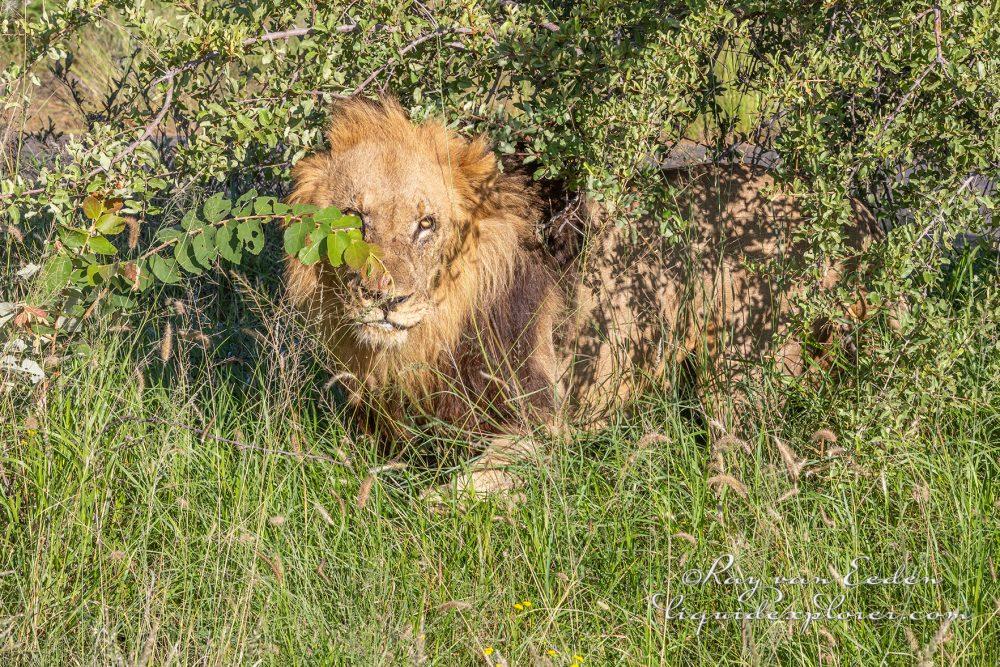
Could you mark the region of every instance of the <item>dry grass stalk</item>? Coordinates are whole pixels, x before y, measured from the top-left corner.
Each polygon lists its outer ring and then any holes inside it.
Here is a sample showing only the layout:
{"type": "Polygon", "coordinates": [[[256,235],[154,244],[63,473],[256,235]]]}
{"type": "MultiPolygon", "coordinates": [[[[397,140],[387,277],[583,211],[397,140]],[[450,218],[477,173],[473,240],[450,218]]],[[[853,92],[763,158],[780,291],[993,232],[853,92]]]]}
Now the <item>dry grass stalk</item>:
{"type": "Polygon", "coordinates": [[[917,663],[918,667],[933,667],[934,663],[934,656],[941,645],[950,639],[949,630],[954,618],[949,617],[944,620],[935,634],[928,643],[920,652],[917,657],[918,661],[917,663]]]}
{"type": "Polygon", "coordinates": [[[159,349],[161,361],[165,363],[169,361],[171,358],[173,350],[173,327],[171,323],[167,322],[164,330],[159,349]]]}
{"type": "Polygon", "coordinates": [[[833,527],[836,525],[834,521],[829,518],[824,509],[820,506],[820,513],[821,519],[825,525],[829,527],[833,527]]]}
{"type": "Polygon", "coordinates": [[[684,532],[676,532],[673,536],[684,540],[689,542],[693,546],[697,546],[697,542],[696,538],[692,535],[688,533],[684,532]]]}
{"type": "Polygon", "coordinates": [[[717,491],[724,486],[729,488],[742,498],[748,498],[748,493],[747,489],[743,483],[731,475],[725,474],[718,474],[708,479],[708,485],[717,491]]]}
{"type": "Polygon", "coordinates": [[[728,434],[717,440],[713,448],[713,449],[724,452],[738,448],[744,451],[749,456],[753,454],[753,451],[750,445],[745,441],[728,434]]]}
{"type": "Polygon", "coordinates": [[[797,486],[790,489],[783,494],[775,501],[779,504],[799,494],[799,489],[797,486]]]}
{"type": "Polygon", "coordinates": [[[140,221],[135,216],[124,216],[124,220],[128,233],[127,240],[129,249],[135,249],[139,240],[141,225],[140,221]]]}
{"type": "Polygon", "coordinates": [[[374,474],[369,474],[363,481],[360,487],[356,502],[357,509],[363,509],[366,505],[369,499],[370,494],[376,478],[374,474]]]}
{"type": "Polygon", "coordinates": [[[789,476],[792,479],[793,483],[797,483],[804,464],[795,454],[791,448],[776,436],[772,437],[780,453],[789,476]]]}
{"type": "Polygon", "coordinates": [[[332,526],[335,525],[331,515],[325,508],[324,506],[317,501],[313,501],[313,505],[314,509],[321,518],[325,523],[332,526]]]}
{"type": "Polygon", "coordinates": [[[275,554],[273,558],[270,558],[263,554],[258,555],[266,562],[279,584],[284,584],[285,575],[281,558],[279,554],[275,554]]]}

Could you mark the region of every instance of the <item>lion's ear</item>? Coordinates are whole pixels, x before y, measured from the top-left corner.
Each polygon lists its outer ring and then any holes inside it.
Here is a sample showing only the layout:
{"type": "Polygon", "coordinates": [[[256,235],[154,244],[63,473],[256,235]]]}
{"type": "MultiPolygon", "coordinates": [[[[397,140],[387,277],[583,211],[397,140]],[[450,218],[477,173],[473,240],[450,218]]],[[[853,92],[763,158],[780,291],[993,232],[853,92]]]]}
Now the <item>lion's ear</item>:
{"type": "Polygon", "coordinates": [[[451,151],[451,162],[458,176],[457,180],[469,188],[471,194],[482,196],[495,186],[500,174],[497,161],[486,138],[481,136],[469,141],[458,137],[452,142],[451,151]]]}

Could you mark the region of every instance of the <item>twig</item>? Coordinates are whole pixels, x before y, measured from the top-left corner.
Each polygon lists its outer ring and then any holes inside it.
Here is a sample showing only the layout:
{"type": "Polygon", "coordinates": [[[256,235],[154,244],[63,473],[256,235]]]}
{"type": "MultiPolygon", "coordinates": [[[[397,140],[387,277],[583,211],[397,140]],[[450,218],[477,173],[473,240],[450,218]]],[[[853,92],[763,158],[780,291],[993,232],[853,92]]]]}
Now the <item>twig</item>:
{"type": "Polygon", "coordinates": [[[33,188],[35,189],[26,190],[20,193],[13,193],[0,194],[0,200],[11,198],[17,196],[29,196],[42,193],[45,191],[45,188],[33,188]]]}
{"type": "MultiPolygon", "coordinates": [[[[163,82],[169,82],[162,106],[156,115],[145,127],[140,137],[131,143],[124,149],[112,158],[107,167],[103,166],[96,168],[87,174],[87,178],[91,178],[102,172],[106,172],[113,165],[136,150],[144,141],[150,137],[163,120],[172,103],[175,86],[174,80],[176,76],[220,55],[220,51],[212,51],[200,57],[168,70],[165,74],[155,80],[149,85],[150,90],[163,82]]],[[[284,40],[307,35],[313,32],[314,28],[310,27],[303,27],[280,31],[272,32],[243,40],[242,45],[246,47],[255,44],[284,40]]],[[[43,193],[46,188],[34,188],[18,194],[14,193],[0,194],[0,200],[11,198],[15,196],[29,196],[43,193]]],[[[346,26],[353,30],[355,26],[346,26]]]]}
{"type": "MultiPolygon", "coordinates": [[[[873,143],[878,143],[901,111],[911,100],[917,92],[925,79],[936,67],[945,67],[948,63],[943,54],[941,42],[941,11],[939,7],[934,7],[916,16],[915,23],[932,12],[934,16],[934,33],[936,52],[935,57],[923,70],[901,99],[893,111],[888,116],[874,139],[873,143]]],[[[860,167],[860,163],[852,169],[850,177],[852,179],[860,167]]]]}
{"type": "Polygon", "coordinates": [[[106,167],[102,166],[95,169],[88,173],[87,178],[91,178],[102,172],[106,172],[115,164],[138,148],[144,141],[150,137],[163,120],[172,103],[174,90],[174,82],[172,78],[166,91],[164,102],[156,116],[145,126],[141,135],[124,149],[112,158],[106,167]]]}
{"type": "Polygon", "coordinates": [[[366,89],[379,75],[397,64],[399,58],[405,55],[430,39],[447,34],[472,34],[471,28],[456,28],[452,29],[444,28],[438,28],[422,35],[409,43],[402,48],[397,55],[391,58],[382,66],[373,71],[370,75],[349,94],[349,96],[356,96],[366,89]]]}
{"type": "MultiPolygon", "coordinates": [[[[247,38],[241,43],[244,47],[256,44],[282,40],[309,35],[315,29],[311,27],[303,27],[280,31],[266,33],[257,37],[247,38]]],[[[165,74],[152,82],[150,88],[169,80],[184,72],[188,71],[222,54],[218,51],[212,51],[204,55],[168,70],[165,74]]]]}
{"type": "MultiPolygon", "coordinates": [[[[139,137],[111,159],[107,167],[101,166],[88,173],[86,178],[91,178],[102,172],[106,172],[110,167],[129,155],[151,136],[163,121],[173,101],[175,82],[177,76],[221,55],[221,51],[212,51],[204,55],[172,68],[148,85],[151,89],[162,83],[168,83],[164,101],[156,116],[147,123],[139,137]]],[[[472,28],[438,28],[417,38],[403,47],[399,53],[373,72],[358,86],[348,96],[356,96],[364,90],[381,74],[398,63],[398,59],[434,37],[448,34],[472,34],[472,28]]],[[[314,32],[314,27],[304,27],[266,33],[260,36],[243,39],[243,47],[305,36],[314,32]]],[[[0,201],[17,196],[32,196],[45,192],[45,188],[34,188],[18,193],[0,194],[0,201]]],[[[338,26],[337,31],[343,33],[351,32],[357,28],[357,23],[338,26]]],[[[309,91],[315,93],[321,91],[309,91]]]]}
{"type": "Polygon", "coordinates": [[[945,206],[942,206],[938,213],[930,221],[916,238],[918,241],[928,235],[932,229],[943,217],[945,213],[945,209],[953,203],[969,186],[976,177],[973,173],[965,179],[955,193],[954,193],[945,206]]]}
{"type": "Polygon", "coordinates": [[[945,67],[949,62],[943,57],[941,29],[941,11],[939,7],[934,7],[918,16],[917,21],[930,13],[934,13],[934,22],[933,26],[936,52],[934,60],[924,69],[901,100],[895,109],[886,120],[882,128],[876,137],[875,142],[879,141],[891,123],[916,92],[924,80],[936,66],[945,67]]]}

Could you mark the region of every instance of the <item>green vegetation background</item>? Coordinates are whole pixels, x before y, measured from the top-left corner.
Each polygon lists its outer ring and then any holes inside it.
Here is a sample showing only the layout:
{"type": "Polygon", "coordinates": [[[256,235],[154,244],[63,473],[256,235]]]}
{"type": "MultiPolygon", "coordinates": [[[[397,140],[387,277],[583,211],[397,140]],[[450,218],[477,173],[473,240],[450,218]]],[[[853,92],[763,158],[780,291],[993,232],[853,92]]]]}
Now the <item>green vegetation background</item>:
{"type": "MultiPolygon", "coordinates": [[[[482,2],[69,2],[5,4],[0,220],[0,343],[17,364],[34,360],[45,376],[36,386],[20,371],[0,376],[0,653],[7,664],[781,664],[995,664],[1000,651],[997,561],[1000,551],[1000,383],[998,265],[990,228],[995,199],[976,176],[997,181],[1000,12],[996,2],[482,2]],[[857,195],[893,232],[872,250],[871,321],[845,324],[855,350],[838,350],[839,374],[804,383],[769,375],[754,391],[758,409],[724,433],[690,417],[691,398],[664,391],[647,397],[600,432],[579,436],[526,475],[525,501],[512,507],[499,500],[435,510],[416,499],[429,480],[419,469],[389,465],[342,425],[324,354],[300,333],[280,301],[280,241],[272,230],[263,253],[174,286],[135,295],[116,272],[212,193],[282,195],[292,163],[323,144],[322,128],[335,95],[393,92],[416,118],[440,113],[462,132],[486,132],[508,164],[600,199],[624,222],[653,211],[669,237],[684,229],[656,166],[697,142],[709,158],[731,160],[740,141],[774,150],[782,159],[775,172],[799,198],[812,221],[806,262],[842,252],[838,230],[857,195]],[[685,594],[688,608],[715,612],[740,607],[738,586],[685,587],[681,573],[734,553],[739,576],[838,577],[861,555],[871,572],[889,576],[900,567],[938,581],[932,585],[841,588],[814,583],[784,588],[790,609],[812,609],[814,596],[843,594],[845,611],[966,611],[966,621],[785,623],[667,622],[652,603],[654,593],[685,594]],[[74,256],[79,279],[71,289],[47,290],[40,279],[60,254],[55,231],[83,220],[81,204],[88,191],[119,199],[142,226],[134,244],[116,237],[113,258],[74,256]],[[87,267],[111,265],[112,283],[87,282],[87,267]],[[83,326],[55,329],[60,315],[83,326]]],[[[803,303],[803,319],[835,311],[842,294],[803,303]]]]}

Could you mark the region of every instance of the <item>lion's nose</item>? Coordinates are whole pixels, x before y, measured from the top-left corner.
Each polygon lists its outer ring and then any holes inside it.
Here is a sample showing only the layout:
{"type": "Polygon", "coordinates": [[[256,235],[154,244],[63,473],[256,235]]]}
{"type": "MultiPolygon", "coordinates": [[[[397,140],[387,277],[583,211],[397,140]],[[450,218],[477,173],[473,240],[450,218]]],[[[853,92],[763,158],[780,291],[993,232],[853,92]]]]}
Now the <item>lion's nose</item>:
{"type": "Polygon", "coordinates": [[[383,291],[373,290],[362,286],[360,290],[363,297],[368,300],[374,302],[387,311],[391,311],[397,306],[407,301],[413,294],[399,295],[391,295],[383,291]]]}
{"type": "Polygon", "coordinates": [[[395,309],[395,307],[407,301],[413,294],[406,295],[390,297],[383,301],[383,308],[387,311],[391,311],[395,309]]]}

